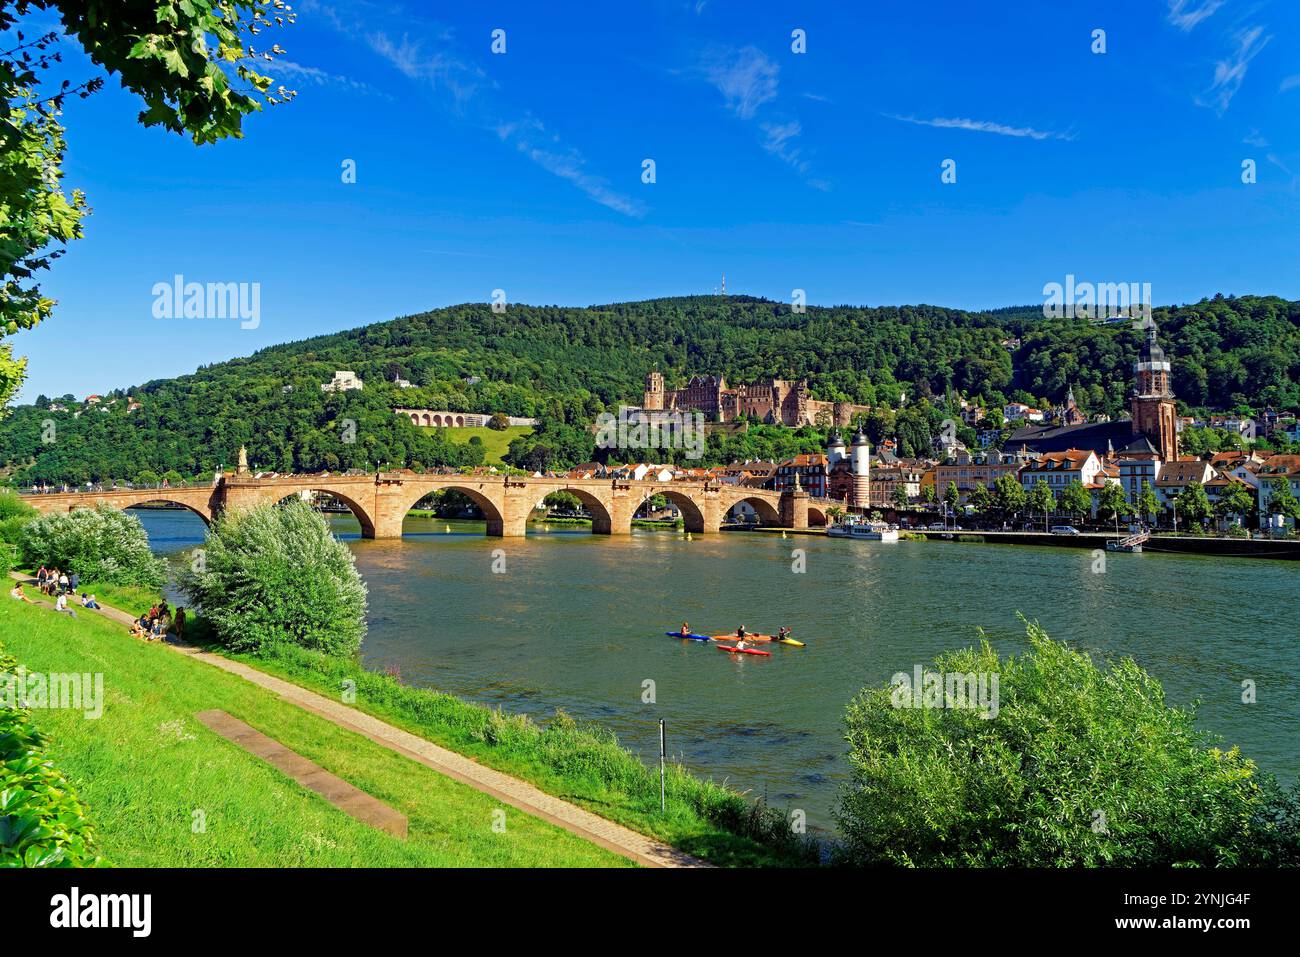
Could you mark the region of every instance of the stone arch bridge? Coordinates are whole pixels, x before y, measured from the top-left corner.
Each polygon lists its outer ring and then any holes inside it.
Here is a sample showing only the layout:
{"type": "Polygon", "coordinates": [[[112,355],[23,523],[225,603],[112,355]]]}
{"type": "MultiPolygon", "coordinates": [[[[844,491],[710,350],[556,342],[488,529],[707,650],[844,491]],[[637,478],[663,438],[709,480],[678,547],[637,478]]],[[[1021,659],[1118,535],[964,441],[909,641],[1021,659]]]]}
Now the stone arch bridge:
{"type": "Polygon", "coordinates": [[[226,475],[210,486],[39,494],[24,498],[41,512],[67,511],[102,503],[118,508],[154,503],[182,506],[194,512],[209,523],[224,510],[273,503],[302,492],[326,493],[346,505],[359,521],[364,538],[399,538],[405,514],[430,493],[452,489],[465,495],[483,511],[489,536],[523,536],[533,511],[553,492],[569,492],[579,499],[592,517],[592,531],[599,534],[629,534],[634,513],[649,499],[660,494],[677,506],[688,532],[717,532],[731,509],[742,502],[754,509],[760,525],[794,529],[826,524],[828,509],[837,504],[793,489],[780,492],[705,481],[639,481],[463,474],[422,474],[404,471],[364,475],[296,475],[278,476],[226,475]]]}

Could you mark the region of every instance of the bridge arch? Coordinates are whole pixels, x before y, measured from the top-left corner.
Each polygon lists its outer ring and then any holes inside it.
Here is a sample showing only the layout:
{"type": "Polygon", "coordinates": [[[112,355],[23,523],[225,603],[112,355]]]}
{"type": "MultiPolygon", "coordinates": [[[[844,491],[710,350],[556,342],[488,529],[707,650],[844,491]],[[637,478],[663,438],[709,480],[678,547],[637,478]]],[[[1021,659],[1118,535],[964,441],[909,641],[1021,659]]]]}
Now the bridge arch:
{"type": "Polygon", "coordinates": [[[765,497],[753,495],[749,496],[738,497],[727,505],[728,514],[740,504],[746,504],[754,510],[760,525],[770,527],[776,527],[782,524],[779,508],[765,497]]]}
{"type": "Polygon", "coordinates": [[[277,505],[305,491],[327,496],[343,503],[357,520],[361,527],[362,537],[367,538],[375,538],[375,521],[366,509],[350,496],[325,486],[315,486],[304,488],[298,488],[282,495],[278,489],[273,494],[273,500],[277,505]]]}
{"type": "Polygon", "coordinates": [[[819,507],[810,505],[808,509],[808,523],[810,527],[823,527],[829,524],[828,517],[825,511],[819,507]]]}
{"type": "Polygon", "coordinates": [[[703,509],[691,496],[679,490],[662,487],[645,490],[632,509],[630,515],[634,516],[649,499],[661,495],[674,504],[682,515],[684,530],[693,533],[704,533],[706,526],[703,509]]]}
{"type": "MultiPolygon", "coordinates": [[[[183,509],[196,515],[204,522],[205,526],[210,526],[213,520],[210,510],[202,508],[181,500],[162,496],[131,502],[120,507],[124,511],[134,509],[142,506],[161,505],[183,509]]],[[[78,504],[69,507],[68,511],[73,511],[79,508],[93,507],[93,505],[78,504]]]]}
{"type": "Polygon", "coordinates": [[[400,516],[404,516],[423,499],[435,493],[450,491],[458,492],[472,501],[483,513],[486,523],[486,535],[491,536],[500,536],[504,534],[505,522],[501,508],[487,495],[467,484],[456,484],[439,484],[432,487],[425,487],[407,501],[400,511],[400,516]]]}
{"type": "Polygon", "coordinates": [[[557,492],[564,492],[574,495],[586,508],[591,517],[592,523],[591,529],[594,534],[612,534],[614,521],[609,506],[589,490],[576,486],[562,485],[548,490],[537,502],[534,506],[534,510],[542,504],[546,497],[557,492]]]}

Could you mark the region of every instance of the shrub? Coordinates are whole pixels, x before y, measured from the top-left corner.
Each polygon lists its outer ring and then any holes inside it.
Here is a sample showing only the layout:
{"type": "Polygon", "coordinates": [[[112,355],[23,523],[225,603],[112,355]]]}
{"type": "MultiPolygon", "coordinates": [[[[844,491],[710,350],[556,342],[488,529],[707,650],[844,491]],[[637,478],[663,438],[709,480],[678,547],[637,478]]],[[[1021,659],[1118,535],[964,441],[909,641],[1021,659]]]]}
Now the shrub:
{"type": "Polygon", "coordinates": [[[77,572],[84,580],[107,584],[134,585],[152,588],[160,587],[165,579],[165,563],[151,553],[147,535],[137,517],[105,505],[91,509],[77,509],[68,513],[53,513],[37,517],[26,524],[22,534],[21,553],[24,562],[30,566],[45,565],[77,572]]]}
{"type": "Polygon", "coordinates": [[[337,656],[355,655],[365,632],[366,588],[355,568],[354,557],[345,545],[334,538],[322,514],[296,498],[284,504],[234,512],[219,519],[209,531],[201,553],[180,576],[180,587],[211,623],[217,641],[232,650],[262,654],[273,646],[287,643],[337,656]]]}
{"type": "Polygon", "coordinates": [[[8,693],[12,686],[15,697],[19,690],[9,682],[17,667],[17,661],[0,649],[0,710],[0,867],[98,866],[105,863],[97,848],[85,805],[78,799],[66,779],[45,756],[43,739],[32,723],[29,709],[9,706],[8,693]]]}
{"type": "Polygon", "coordinates": [[[1020,658],[1000,659],[988,644],[940,656],[935,663],[942,674],[988,673],[999,677],[996,717],[966,707],[894,707],[895,691],[889,687],[865,690],[849,705],[846,717],[850,775],[835,812],[850,863],[919,866],[1239,866],[1283,858],[1300,816],[1277,797],[1276,787],[1234,748],[1225,752],[1193,727],[1193,711],[1166,706],[1162,685],[1127,658],[1100,669],[1088,656],[1051,640],[1037,625],[1027,625],[1030,650],[1020,658]]]}
{"type": "Polygon", "coordinates": [[[7,491],[0,491],[0,542],[17,545],[21,542],[23,529],[38,513],[15,493],[7,491]]]}

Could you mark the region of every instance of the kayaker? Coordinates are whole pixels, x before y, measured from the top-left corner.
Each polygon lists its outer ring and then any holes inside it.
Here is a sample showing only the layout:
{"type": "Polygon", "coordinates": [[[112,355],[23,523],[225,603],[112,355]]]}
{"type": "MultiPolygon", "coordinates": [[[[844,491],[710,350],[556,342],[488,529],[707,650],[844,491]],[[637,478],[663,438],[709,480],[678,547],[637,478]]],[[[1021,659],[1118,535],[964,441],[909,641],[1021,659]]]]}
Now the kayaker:
{"type": "Polygon", "coordinates": [[[736,631],[736,635],[739,640],[743,640],[747,633],[747,627],[743,624],[738,627],[736,631]]]}
{"type": "Polygon", "coordinates": [[[791,632],[790,628],[786,626],[782,626],[779,630],[778,635],[778,641],[783,641],[788,638],[791,632]]]}
{"type": "Polygon", "coordinates": [[[683,621],[680,631],[681,636],[686,637],[690,636],[690,631],[688,622],[683,621]]]}

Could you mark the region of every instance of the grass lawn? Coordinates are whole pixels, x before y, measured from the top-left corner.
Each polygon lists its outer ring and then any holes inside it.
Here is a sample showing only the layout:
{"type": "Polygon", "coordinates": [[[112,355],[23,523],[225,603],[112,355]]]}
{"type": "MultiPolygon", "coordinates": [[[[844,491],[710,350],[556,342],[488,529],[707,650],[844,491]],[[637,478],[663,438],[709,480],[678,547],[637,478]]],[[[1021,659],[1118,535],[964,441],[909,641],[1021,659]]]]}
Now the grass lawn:
{"type": "Polygon", "coordinates": [[[49,754],[87,804],[105,856],[119,866],[630,866],[629,862],[567,832],[507,806],[504,831],[493,831],[493,811],[501,806],[491,798],[288,703],[248,682],[163,647],[132,640],[121,626],[82,609],[75,620],[6,598],[0,605],[0,641],[30,672],[102,672],[105,699],[102,717],[88,720],[80,710],[35,710],[35,724],[48,738],[49,754]],[[409,817],[409,839],[403,841],[352,819],[320,797],[197,722],[194,712],[220,707],[409,817]],[[202,812],[205,830],[194,833],[195,812],[202,812]]]}
{"type": "Polygon", "coordinates": [[[545,724],[478,705],[438,691],[403,685],[389,675],[368,671],[354,663],[299,649],[287,649],[272,657],[229,655],[237,660],[327,696],[337,694],[343,680],[355,682],[356,699],[353,706],[415,734],[517,778],[611,820],[721,866],[807,866],[816,863],[815,848],[792,835],[785,813],[774,808],[758,808],[733,790],[699,778],[678,764],[667,768],[667,815],[660,811],[659,772],[617,744],[611,732],[560,715],[545,724]]]}
{"type": "Polygon", "coordinates": [[[534,429],[526,426],[511,426],[500,431],[485,427],[423,427],[425,431],[442,433],[450,441],[460,444],[467,444],[471,437],[478,436],[482,441],[485,452],[485,465],[503,465],[502,457],[507,451],[509,443],[518,437],[530,435],[534,429]]]}

